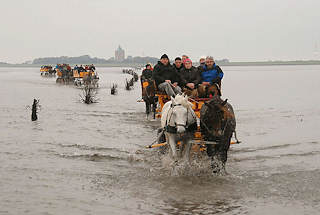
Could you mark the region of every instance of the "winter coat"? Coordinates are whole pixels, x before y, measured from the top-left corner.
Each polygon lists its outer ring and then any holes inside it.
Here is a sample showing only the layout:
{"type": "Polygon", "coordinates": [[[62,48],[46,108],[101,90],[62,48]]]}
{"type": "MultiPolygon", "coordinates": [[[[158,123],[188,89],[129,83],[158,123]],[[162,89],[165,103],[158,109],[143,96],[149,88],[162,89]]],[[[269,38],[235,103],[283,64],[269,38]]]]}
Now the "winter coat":
{"type": "Polygon", "coordinates": [[[178,74],[174,68],[169,62],[168,66],[163,64],[159,61],[157,65],[154,67],[153,74],[153,78],[155,81],[157,86],[162,83],[166,81],[164,80],[170,80],[172,84],[173,83],[178,82],[179,84],[180,79],[178,74]]]}
{"type": "Polygon", "coordinates": [[[206,65],[201,68],[200,69],[201,78],[201,82],[210,82],[211,84],[215,83],[219,83],[223,77],[224,74],[220,67],[215,64],[214,64],[212,69],[208,69],[206,65]]]}
{"type": "Polygon", "coordinates": [[[153,73],[153,71],[148,69],[144,69],[142,72],[141,79],[143,80],[148,79],[152,79],[153,73]]]}
{"type": "Polygon", "coordinates": [[[193,84],[198,85],[200,83],[201,79],[200,73],[196,67],[193,66],[189,69],[185,68],[181,69],[179,73],[180,77],[179,87],[185,87],[187,83],[195,83],[193,84]]]}
{"type": "Polygon", "coordinates": [[[174,63],[173,66],[178,73],[180,72],[183,67],[184,69],[184,65],[182,63],[181,65],[180,69],[179,67],[178,69],[174,63]]]}

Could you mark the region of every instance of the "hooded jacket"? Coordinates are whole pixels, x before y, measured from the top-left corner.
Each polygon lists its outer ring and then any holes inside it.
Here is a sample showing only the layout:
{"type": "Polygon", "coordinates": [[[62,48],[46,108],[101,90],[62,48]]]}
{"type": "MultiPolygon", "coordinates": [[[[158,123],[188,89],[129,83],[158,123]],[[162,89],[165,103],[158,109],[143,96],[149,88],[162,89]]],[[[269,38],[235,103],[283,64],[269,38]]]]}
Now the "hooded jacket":
{"type": "Polygon", "coordinates": [[[180,79],[178,74],[174,68],[169,62],[168,65],[166,65],[162,64],[159,60],[158,63],[154,68],[153,73],[153,78],[155,81],[157,86],[162,83],[166,81],[164,80],[170,80],[172,83],[177,82],[179,83],[180,79]]]}

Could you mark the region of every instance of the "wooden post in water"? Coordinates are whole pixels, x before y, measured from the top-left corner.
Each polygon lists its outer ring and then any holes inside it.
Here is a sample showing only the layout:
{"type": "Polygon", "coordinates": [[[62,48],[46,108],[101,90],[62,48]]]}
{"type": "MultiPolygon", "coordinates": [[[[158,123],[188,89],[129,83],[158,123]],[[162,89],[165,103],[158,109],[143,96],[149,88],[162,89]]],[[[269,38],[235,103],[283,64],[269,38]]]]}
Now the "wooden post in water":
{"type": "Polygon", "coordinates": [[[38,119],[37,114],[38,105],[39,101],[35,99],[34,99],[32,107],[32,113],[31,117],[32,121],[36,121],[38,119]]]}

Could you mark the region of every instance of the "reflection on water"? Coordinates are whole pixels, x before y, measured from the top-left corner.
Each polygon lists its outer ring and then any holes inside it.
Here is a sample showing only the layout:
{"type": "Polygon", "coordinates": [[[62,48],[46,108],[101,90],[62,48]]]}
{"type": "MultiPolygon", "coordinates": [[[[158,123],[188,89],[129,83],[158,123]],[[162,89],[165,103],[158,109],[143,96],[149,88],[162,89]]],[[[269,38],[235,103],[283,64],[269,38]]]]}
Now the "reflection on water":
{"type": "Polygon", "coordinates": [[[148,121],[144,114],[144,104],[135,102],[140,98],[141,88],[136,84],[133,91],[125,91],[124,87],[126,75],[117,68],[98,68],[101,86],[98,92],[99,103],[86,105],[79,102],[80,90],[70,86],[61,86],[56,84],[54,79],[41,77],[37,68],[0,68],[0,198],[0,214],[104,214],[108,213],[125,214],[316,214],[320,212],[319,167],[320,141],[318,131],[320,127],[319,90],[320,66],[268,66],[264,67],[223,67],[225,74],[223,85],[223,97],[228,98],[234,107],[237,120],[237,132],[243,144],[231,146],[227,168],[228,174],[223,176],[211,176],[209,159],[204,154],[194,154],[190,168],[179,166],[179,176],[172,176],[172,163],[168,156],[160,153],[155,149],[144,149],[154,140],[159,121],[148,121]],[[38,122],[31,122],[31,111],[25,107],[31,104],[34,98],[40,99],[41,109],[38,122]],[[111,83],[118,83],[119,88],[117,97],[110,95],[111,83]],[[301,82],[301,72],[307,74],[301,82]]]}

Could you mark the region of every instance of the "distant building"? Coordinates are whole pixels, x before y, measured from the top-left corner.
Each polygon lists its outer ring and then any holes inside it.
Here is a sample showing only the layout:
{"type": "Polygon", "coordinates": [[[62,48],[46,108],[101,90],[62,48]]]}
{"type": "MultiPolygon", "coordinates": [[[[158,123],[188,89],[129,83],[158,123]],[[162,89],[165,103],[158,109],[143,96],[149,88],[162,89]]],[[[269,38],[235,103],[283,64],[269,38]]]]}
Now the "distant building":
{"type": "Polygon", "coordinates": [[[125,57],[125,51],[121,48],[120,44],[117,50],[115,50],[115,61],[119,61],[120,62],[124,61],[125,57]]]}
{"type": "Polygon", "coordinates": [[[314,52],[313,51],[314,59],[315,60],[320,60],[319,53],[318,45],[319,44],[315,43],[314,52]]]}

